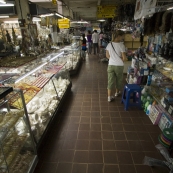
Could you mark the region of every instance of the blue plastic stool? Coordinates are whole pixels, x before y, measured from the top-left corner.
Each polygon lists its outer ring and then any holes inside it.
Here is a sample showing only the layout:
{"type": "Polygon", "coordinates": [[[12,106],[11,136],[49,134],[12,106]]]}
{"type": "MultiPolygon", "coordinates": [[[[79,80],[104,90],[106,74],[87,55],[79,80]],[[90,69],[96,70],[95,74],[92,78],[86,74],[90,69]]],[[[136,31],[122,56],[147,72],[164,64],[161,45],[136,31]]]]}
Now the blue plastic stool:
{"type": "Polygon", "coordinates": [[[127,111],[130,105],[131,106],[136,106],[140,108],[141,110],[141,87],[139,85],[135,84],[128,84],[124,87],[124,91],[123,91],[121,103],[124,103],[125,107],[126,112],[127,111]],[[138,94],[138,99],[136,96],[137,92],[138,94]],[[132,100],[130,99],[134,99],[132,101],[134,102],[129,102],[132,100]]]}

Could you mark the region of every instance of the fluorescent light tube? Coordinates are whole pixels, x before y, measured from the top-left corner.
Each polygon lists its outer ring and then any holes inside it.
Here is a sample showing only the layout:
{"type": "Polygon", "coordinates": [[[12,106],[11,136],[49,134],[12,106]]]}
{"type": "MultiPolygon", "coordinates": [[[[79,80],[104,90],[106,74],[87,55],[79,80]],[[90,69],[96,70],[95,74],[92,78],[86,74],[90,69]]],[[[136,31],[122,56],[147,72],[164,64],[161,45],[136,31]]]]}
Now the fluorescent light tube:
{"type": "Polygon", "coordinates": [[[14,4],[0,4],[0,6],[4,7],[7,6],[14,6],[14,4]]]}
{"type": "Polygon", "coordinates": [[[63,18],[63,16],[57,13],[54,14],[58,16],[62,18],[63,18]]]}
{"type": "Polygon", "coordinates": [[[171,7],[166,10],[172,10],[173,8],[173,7],[171,7]]]}
{"type": "Polygon", "coordinates": [[[53,16],[54,14],[52,12],[51,14],[47,14],[41,15],[39,16],[42,17],[53,16]]]}
{"type": "Polygon", "coordinates": [[[15,81],[15,83],[17,83],[28,76],[32,74],[36,71],[38,70],[47,64],[48,63],[45,63],[41,65],[36,68],[23,76],[15,81]]]}
{"type": "Polygon", "coordinates": [[[2,0],[0,0],[0,3],[6,4],[6,2],[2,0]]]}
{"type": "Polygon", "coordinates": [[[64,51],[62,52],[56,56],[49,60],[52,61],[61,55],[65,54],[64,53],[64,51]]]}
{"type": "Polygon", "coordinates": [[[0,18],[9,18],[9,16],[0,16],[0,18]]]}

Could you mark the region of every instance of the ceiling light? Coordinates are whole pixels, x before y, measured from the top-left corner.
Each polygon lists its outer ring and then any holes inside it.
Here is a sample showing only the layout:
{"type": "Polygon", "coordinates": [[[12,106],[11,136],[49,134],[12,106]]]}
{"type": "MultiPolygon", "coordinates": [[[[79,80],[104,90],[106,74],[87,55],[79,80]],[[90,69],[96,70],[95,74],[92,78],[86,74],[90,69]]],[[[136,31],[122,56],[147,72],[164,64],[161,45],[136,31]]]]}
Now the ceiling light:
{"type": "Polygon", "coordinates": [[[40,17],[41,17],[53,16],[55,14],[52,13],[48,14],[40,15],[40,17]]]}
{"type": "Polygon", "coordinates": [[[63,16],[57,13],[54,14],[58,16],[62,18],[63,18],[63,16]]]}
{"type": "Polygon", "coordinates": [[[9,16],[0,16],[0,18],[9,18],[9,16]]]}
{"type": "Polygon", "coordinates": [[[33,17],[32,21],[36,22],[41,21],[41,19],[36,17],[33,17]]]}
{"type": "Polygon", "coordinates": [[[13,21],[5,21],[3,22],[7,24],[10,23],[19,23],[19,22],[15,20],[13,21]]]}
{"type": "Polygon", "coordinates": [[[9,6],[14,6],[14,4],[0,4],[0,6],[4,6],[2,7],[9,6]]]}
{"type": "Polygon", "coordinates": [[[103,19],[101,19],[99,20],[96,21],[104,22],[106,20],[103,19]]]}
{"type": "Polygon", "coordinates": [[[2,0],[0,0],[0,3],[6,4],[6,2],[2,0]]]}
{"type": "Polygon", "coordinates": [[[171,7],[166,10],[172,10],[173,8],[173,7],[171,7]]]}

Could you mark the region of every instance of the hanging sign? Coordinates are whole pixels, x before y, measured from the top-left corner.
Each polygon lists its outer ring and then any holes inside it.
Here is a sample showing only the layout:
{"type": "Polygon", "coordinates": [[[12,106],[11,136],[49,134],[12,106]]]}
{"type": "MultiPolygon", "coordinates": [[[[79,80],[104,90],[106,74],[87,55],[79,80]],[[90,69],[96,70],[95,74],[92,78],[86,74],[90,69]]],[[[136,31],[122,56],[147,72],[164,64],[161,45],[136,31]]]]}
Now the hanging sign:
{"type": "Polygon", "coordinates": [[[57,5],[57,0],[52,0],[52,4],[57,5]]]}
{"type": "Polygon", "coordinates": [[[58,19],[58,24],[59,28],[70,28],[70,20],[68,19],[58,19]]]}
{"type": "Polygon", "coordinates": [[[157,0],[137,0],[136,2],[136,6],[135,10],[134,19],[136,20],[146,16],[147,15],[153,14],[155,13],[155,9],[157,0]]]}
{"type": "Polygon", "coordinates": [[[116,10],[116,6],[98,6],[97,9],[97,18],[112,18],[116,16],[115,12],[116,10]]]}

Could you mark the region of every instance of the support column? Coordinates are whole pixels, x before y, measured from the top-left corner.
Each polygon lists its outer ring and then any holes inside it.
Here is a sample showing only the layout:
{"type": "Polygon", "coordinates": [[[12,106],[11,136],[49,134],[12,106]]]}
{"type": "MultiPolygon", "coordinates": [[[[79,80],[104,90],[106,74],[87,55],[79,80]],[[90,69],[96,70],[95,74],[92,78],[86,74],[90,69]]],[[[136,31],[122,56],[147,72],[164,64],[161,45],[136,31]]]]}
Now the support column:
{"type": "Polygon", "coordinates": [[[30,14],[28,0],[15,0],[16,7],[19,20],[20,19],[25,19],[26,22],[27,20],[27,14],[30,14]]]}

